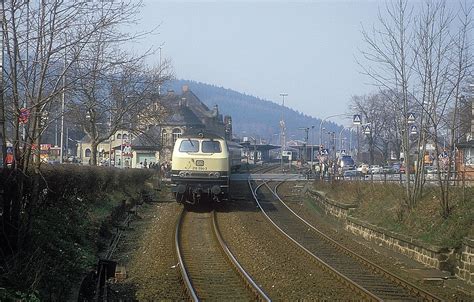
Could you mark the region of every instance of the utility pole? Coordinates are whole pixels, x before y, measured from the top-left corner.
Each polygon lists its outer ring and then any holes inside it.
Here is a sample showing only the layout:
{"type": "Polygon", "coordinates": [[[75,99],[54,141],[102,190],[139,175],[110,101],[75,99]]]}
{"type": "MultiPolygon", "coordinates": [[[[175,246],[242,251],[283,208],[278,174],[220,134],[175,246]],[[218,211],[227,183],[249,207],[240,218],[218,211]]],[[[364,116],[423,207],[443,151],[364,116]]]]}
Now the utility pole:
{"type": "Polygon", "coordinates": [[[0,131],[1,155],[1,163],[4,169],[6,166],[6,159],[5,161],[6,153],[6,135],[5,118],[4,95],[3,71],[3,43],[4,45],[3,36],[3,18],[0,18],[0,131]]]}
{"type": "Polygon", "coordinates": [[[280,93],[280,97],[281,95],[283,100],[282,104],[282,108],[280,124],[281,130],[281,169],[283,173],[283,153],[285,142],[285,130],[284,113],[283,115],[284,109],[284,102],[285,96],[289,96],[288,95],[287,93],[280,93]]]}
{"type": "MultiPolygon", "coordinates": [[[[164,43],[159,46],[159,75],[160,79],[163,71],[162,66],[162,49],[164,45],[164,43]]],[[[158,95],[160,98],[161,94],[161,81],[162,80],[158,79],[159,82],[158,87],[158,95]]]]}
{"type": "MultiPolygon", "coordinates": [[[[63,159],[64,155],[63,153],[64,133],[64,123],[65,103],[65,99],[66,73],[66,47],[64,50],[64,66],[62,82],[63,86],[62,88],[62,92],[61,103],[62,101],[61,108],[61,127],[60,146],[60,163],[63,163],[63,159]]],[[[67,40],[65,37],[65,41],[67,42],[67,40]]],[[[67,149],[66,151],[66,156],[67,154],[67,149]]]]}
{"type": "Polygon", "coordinates": [[[313,169],[314,153],[314,130],[315,126],[313,124],[311,127],[312,131],[312,135],[311,148],[311,172],[313,169]]]}
{"type": "Polygon", "coordinates": [[[302,163],[304,163],[307,159],[307,154],[306,150],[308,141],[308,133],[310,128],[308,127],[301,127],[297,128],[300,130],[304,130],[305,132],[304,144],[303,149],[303,159],[302,163]]]}

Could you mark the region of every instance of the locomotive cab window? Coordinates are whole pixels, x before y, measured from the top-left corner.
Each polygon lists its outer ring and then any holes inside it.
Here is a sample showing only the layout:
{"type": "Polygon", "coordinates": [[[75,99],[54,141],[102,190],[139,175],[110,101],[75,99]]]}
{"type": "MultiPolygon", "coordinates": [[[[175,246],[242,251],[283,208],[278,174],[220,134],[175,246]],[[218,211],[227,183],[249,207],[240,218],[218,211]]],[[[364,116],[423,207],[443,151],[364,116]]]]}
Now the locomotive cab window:
{"type": "Polygon", "coordinates": [[[199,141],[197,140],[182,140],[179,149],[180,152],[198,152],[199,150],[199,141]]]}
{"type": "Polygon", "coordinates": [[[205,153],[221,153],[222,149],[219,141],[203,141],[202,144],[202,152],[205,153]]]}

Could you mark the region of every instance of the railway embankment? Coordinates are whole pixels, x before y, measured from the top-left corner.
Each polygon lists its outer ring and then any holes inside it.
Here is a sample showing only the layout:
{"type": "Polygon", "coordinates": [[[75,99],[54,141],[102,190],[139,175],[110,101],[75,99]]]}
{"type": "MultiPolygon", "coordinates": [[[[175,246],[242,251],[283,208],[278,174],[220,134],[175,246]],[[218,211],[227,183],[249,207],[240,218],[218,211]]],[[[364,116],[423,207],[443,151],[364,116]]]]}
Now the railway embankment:
{"type": "Polygon", "coordinates": [[[446,271],[469,284],[474,285],[474,238],[472,229],[474,218],[473,203],[463,200],[459,196],[473,196],[471,191],[460,194],[453,193],[451,217],[442,218],[436,208],[437,202],[435,193],[427,190],[417,206],[410,211],[401,212],[400,205],[402,193],[396,186],[384,187],[371,184],[351,184],[347,185],[340,183],[336,185],[318,184],[306,188],[306,193],[312,200],[316,201],[326,214],[331,215],[342,221],[345,229],[355,235],[408,257],[427,266],[441,270],[446,271]]]}
{"type": "Polygon", "coordinates": [[[122,227],[123,218],[142,200],[149,187],[146,183],[152,176],[152,172],[144,169],[109,169],[71,165],[51,166],[45,165],[41,170],[41,180],[39,184],[40,197],[33,203],[33,176],[22,174],[15,170],[3,171],[1,181],[3,188],[0,196],[3,213],[0,220],[3,226],[1,243],[0,280],[0,301],[21,300],[29,301],[46,300],[65,301],[73,297],[77,300],[76,289],[87,272],[94,274],[99,259],[107,258],[110,241],[116,231],[122,227]],[[7,229],[14,224],[17,229],[7,229]],[[17,198],[20,191],[23,197],[17,198]]]}

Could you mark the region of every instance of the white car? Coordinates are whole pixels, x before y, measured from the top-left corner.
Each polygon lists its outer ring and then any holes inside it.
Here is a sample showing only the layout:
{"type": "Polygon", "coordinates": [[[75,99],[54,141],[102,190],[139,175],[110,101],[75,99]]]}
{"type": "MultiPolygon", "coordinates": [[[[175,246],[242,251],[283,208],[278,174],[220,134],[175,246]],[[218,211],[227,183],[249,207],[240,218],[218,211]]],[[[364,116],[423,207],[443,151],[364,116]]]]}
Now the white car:
{"type": "Polygon", "coordinates": [[[372,165],[370,168],[370,173],[375,174],[379,174],[383,173],[383,167],[379,165],[372,165]]]}
{"type": "Polygon", "coordinates": [[[362,172],[363,174],[367,174],[369,170],[369,165],[365,164],[361,164],[357,166],[356,170],[362,172]]]}

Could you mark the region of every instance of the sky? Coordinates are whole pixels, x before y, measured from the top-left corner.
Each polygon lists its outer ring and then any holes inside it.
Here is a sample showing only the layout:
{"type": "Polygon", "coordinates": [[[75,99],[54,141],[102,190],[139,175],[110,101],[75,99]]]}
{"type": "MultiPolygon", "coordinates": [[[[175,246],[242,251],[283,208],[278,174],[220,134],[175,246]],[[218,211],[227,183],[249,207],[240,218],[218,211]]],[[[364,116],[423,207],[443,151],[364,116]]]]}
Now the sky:
{"type": "MultiPolygon", "coordinates": [[[[362,25],[368,29],[377,22],[378,6],[384,2],[367,0],[325,1],[275,1],[263,0],[251,1],[241,0],[197,1],[145,0],[138,25],[142,29],[149,29],[158,26],[157,34],[141,42],[140,47],[162,46],[162,57],[171,60],[176,78],[212,84],[282,104],[281,92],[287,93],[284,105],[313,117],[321,118],[348,112],[350,96],[366,94],[375,91],[368,78],[360,73],[356,58],[361,59],[360,50],[365,47],[361,33],[362,25]]],[[[345,124],[350,122],[334,117],[333,121],[345,124]]],[[[152,57],[155,63],[159,62],[159,55],[152,57]]]]}

